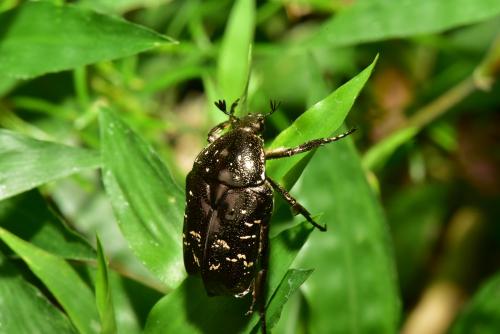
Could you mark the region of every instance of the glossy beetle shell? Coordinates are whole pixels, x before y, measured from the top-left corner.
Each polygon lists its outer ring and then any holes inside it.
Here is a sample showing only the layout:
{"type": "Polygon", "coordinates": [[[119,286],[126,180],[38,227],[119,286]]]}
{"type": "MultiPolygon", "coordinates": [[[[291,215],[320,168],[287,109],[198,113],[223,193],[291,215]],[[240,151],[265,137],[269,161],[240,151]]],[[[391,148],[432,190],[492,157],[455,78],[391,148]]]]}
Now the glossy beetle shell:
{"type": "Polygon", "coordinates": [[[242,296],[249,292],[258,267],[263,242],[267,235],[263,235],[272,213],[273,201],[273,190],[266,180],[263,144],[261,137],[253,133],[238,128],[215,140],[196,157],[193,168],[186,179],[186,205],[183,236],[185,268],[189,274],[201,274],[206,289],[209,295],[228,295],[242,296]]]}

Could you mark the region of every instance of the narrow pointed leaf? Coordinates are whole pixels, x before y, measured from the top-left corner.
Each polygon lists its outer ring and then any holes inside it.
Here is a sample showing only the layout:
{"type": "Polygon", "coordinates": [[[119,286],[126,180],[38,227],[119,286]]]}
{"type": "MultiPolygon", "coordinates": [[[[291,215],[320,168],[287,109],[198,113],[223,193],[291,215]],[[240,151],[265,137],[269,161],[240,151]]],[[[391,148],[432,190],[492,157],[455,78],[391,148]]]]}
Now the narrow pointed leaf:
{"type": "Polygon", "coordinates": [[[41,248],[50,253],[67,259],[82,260],[91,260],[95,259],[95,252],[86,240],[79,235],[74,231],[70,230],[52,210],[47,205],[44,199],[36,189],[31,191],[0,201],[0,226],[21,238],[32,243],[35,246],[41,248]]]}
{"type": "MultiPolygon", "coordinates": [[[[281,147],[294,147],[310,140],[329,136],[340,127],[352,106],[356,98],[367,81],[374,67],[378,56],[372,63],[355,77],[340,87],[324,99],[317,103],[305,112],[291,124],[288,128],[281,132],[269,147],[270,150],[281,147]]],[[[296,166],[309,155],[305,154],[300,154],[289,158],[277,160],[271,160],[267,162],[267,173],[277,180],[281,180],[296,166]]]]}
{"type": "Polygon", "coordinates": [[[243,95],[246,86],[250,70],[249,55],[250,49],[253,39],[255,20],[255,7],[254,0],[237,0],[231,11],[223,39],[218,61],[217,75],[219,91],[221,95],[220,99],[225,99],[230,103],[243,95]]]}
{"type": "Polygon", "coordinates": [[[101,334],[111,334],[116,333],[116,324],[115,315],[108,273],[107,262],[99,238],[96,238],[97,248],[97,269],[95,283],[95,290],[97,310],[98,310],[101,321],[101,334]]]}
{"type": "Polygon", "coordinates": [[[481,333],[496,333],[500,327],[500,273],[497,273],[484,284],[474,296],[455,321],[450,332],[452,334],[481,333]]]}
{"type": "MultiPolygon", "coordinates": [[[[266,310],[267,324],[268,329],[272,329],[279,320],[285,304],[290,298],[308,278],[314,270],[304,270],[290,269],[283,278],[275,293],[272,297],[266,310]]],[[[261,327],[260,323],[253,328],[252,333],[258,333],[261,327]]]]}
{"type": "Polygon", "coordinates": [[[351,7],[339,13],[323,25],[317,35],[312,39],[311,43],[323,46],[326,44],[330,46],[344,46],[393,38],[400,38],[440,32],[456,27],[483,21],[500,14],[500,2],[495,0],[479,0],[475,1],[465,0],[410,0],[398,1],[376,0],[374,1],[358,1],[351,7]]]}
{"type": "Polygon", "coordinates": [[[65,334],[76,333],[75,329],[65,315],[56,307],[49,302],[38,289],[24,280],[22,276],[1,252],[0,254],[0,294],[1,298],[0,329],[1,333],[56,333],[65,334]]]}
{"type": "Polygon", "coordinates": [[[42,250],[21,239],[0,227],[0,239],[17,254],[21,257],[31,270],[45,285],[61,305],[79,332],[84,333],[96,333],[99,329],[99,320],[93,297],[91,290],[78,275],[74,269],[63,259],[42,250]]]}
{"type": "Polygon", "coordinates": [[[110,60],[135,54],[172,41],[144,27],[128,22],[116,17],[102,15],[89,10],[71,5],[57,6],[50,2],[42,1],[40,2],[26,2],[9,11],[0,14],[0,35],[2,39],[0,43],[0,77],[28,78],[51,72],[61,71],[105,60],[110,60]]]}
{"type": "Polygon", "coordinates": [[[180,283],[185,276],[182,257],[182,230],[184,197],[183,192],[174,182],[170,173],[153,149],[147,144],[110,110],[102,110],[100,117],[102,159],[103,163],[103,181],[121,230],[133,251],[149,270],[169,287],[174,287],[180,283]]]}
{"type": "Polygon", "coordinates": [[[98,153],[93,151],[72,147],[51,142],[36,140],[16,133],[11,131],[0,129],[0,200],[37,187],[47,182],[86,170],[99,167],[100,163],[100,158],[98,153]]]}

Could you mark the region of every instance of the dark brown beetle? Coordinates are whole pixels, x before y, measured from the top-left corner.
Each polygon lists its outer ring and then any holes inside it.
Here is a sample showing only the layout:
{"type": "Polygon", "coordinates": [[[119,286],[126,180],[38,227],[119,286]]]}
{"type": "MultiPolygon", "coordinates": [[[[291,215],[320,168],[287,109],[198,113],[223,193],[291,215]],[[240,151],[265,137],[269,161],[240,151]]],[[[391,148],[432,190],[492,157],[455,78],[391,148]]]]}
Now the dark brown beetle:
{"type": "Polygon", "coordinates": [[[267,114],[250,114],[240,119],[233,115],[238,102],[234,102],[228,112],[224,99],[215,103],[218,108],[229,116],[229,120],[214,127],[208,134],[209,145],[199,153],[186,180],[186,206],[184,218],[183,238],[184,262],[187,274],[201,274],[208,295],[233,295],[241,298],[252,290],[253,300],[249,312],[253,311],[256,301],[258,301],[263,333],[266,333],[265,308],[265,300],[264,291],[268,267],[268,229],[273,207],[273,189],[280,193],[296,213],[300,213],[313,225],[323,232],[327,228],[317,224],[311,217],[310,213],[301,205],[283,188],[265,174],[265,160],[287,157],[311,150],[317,147],[340,139],[352,133],[354,129],[338,136],[313,140],[293,148],[283,148],[265,152],[261,134],[264,128],[265,117],[276,111],[279,105],[271,101],[271,112],[267,114]]]}

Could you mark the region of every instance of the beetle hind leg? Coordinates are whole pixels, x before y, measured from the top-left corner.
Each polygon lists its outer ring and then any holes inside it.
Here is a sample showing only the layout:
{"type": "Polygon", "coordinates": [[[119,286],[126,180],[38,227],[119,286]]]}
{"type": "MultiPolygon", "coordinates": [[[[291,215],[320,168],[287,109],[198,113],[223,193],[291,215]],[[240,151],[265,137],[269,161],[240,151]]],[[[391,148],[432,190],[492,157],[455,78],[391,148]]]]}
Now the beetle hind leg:
{"type": "Polygon", "coordinates": [[[294,198],[292,196],[289,192],[277,183],[268,177],[267,180],[276,191],[279,192],[282,197],[288,202],[292,209],[295,213],[299,213],[306,218],[306,220],[321,231],[327,231],[326,225],[322,226],[315,222],[312,218],[310,213],[294,198]]]}
{"type": "Polygon", "coordinates": [[[266,290],[268,266],[269,266],[269,253],[268,230],[268,224],[262,224],[260,231],[259,253],[260,255],[260,269],[255,278],[253,283],[252,302],[250,307],[246,314],[249,315],[253,313],[256,306],[258,303],[262,333],[267,334],[266,313],[267,290],[266,290]]]}

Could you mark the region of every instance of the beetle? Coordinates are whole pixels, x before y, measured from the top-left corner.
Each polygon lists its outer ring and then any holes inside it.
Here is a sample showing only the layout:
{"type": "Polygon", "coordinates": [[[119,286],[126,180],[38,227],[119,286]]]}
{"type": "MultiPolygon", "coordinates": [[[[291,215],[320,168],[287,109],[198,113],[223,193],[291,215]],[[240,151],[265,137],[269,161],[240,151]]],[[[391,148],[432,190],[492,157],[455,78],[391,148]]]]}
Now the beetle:
{"type": "Polygon", "coordinates": [[[265,305],[265,287],[268,268],[269,245],[268,238],[269,223],[273,208],[273,190],[279,193],[288,203],[296,214],[300,213],[315,227],[322,231],[326,231],[326,226],[319,225],[312,218],[310,213],[289,194],[287,190],[267,176],[265,165],[266,160],[282,158],[309,151],[322,145],[336,141],[354,132],[355,128],[337,136],[313,140],[292,148],[279,148],[265,152],[262,135],[265,118],[277,110],[280,103],[270,102],[271,111],[266,114],[249,114],[241,118],[234,115],[239,100],[234,101],[228,111],[224,99],[214,103],[229,119],[215,126],[208,134],[208,145],[198,155],[186,179],[186,205],[183,230],[183,252],[185,269],[189,275],[201,275],[208,296],[227,295],[242,297],[252,292],[252,303],[248,313],[252,313],[258,300],[261,319],[262,332],[266,334],[265,305]]]}

